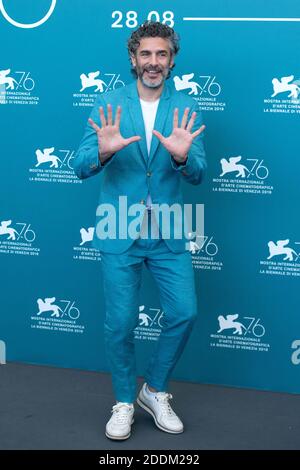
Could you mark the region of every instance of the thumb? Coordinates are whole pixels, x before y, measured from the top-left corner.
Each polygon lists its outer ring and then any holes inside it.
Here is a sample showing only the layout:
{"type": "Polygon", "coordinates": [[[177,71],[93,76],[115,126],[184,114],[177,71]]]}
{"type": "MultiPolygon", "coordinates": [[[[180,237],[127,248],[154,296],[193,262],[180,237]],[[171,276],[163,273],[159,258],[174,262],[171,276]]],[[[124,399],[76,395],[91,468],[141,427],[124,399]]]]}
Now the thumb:
{"type": "Polygon", "coordinates": [[[161,141],[159,142],[163,142],[164,138],[161,133],[155,130],[152,131],[152,133],[161,141]]]}
{"type": "Polygon", "coordinates": [[[139,136],[132,136],[132,137],[125,139],[124,140],[125,146],[126,146],[134,142],[141,140],[141,137],[139,136]]]}

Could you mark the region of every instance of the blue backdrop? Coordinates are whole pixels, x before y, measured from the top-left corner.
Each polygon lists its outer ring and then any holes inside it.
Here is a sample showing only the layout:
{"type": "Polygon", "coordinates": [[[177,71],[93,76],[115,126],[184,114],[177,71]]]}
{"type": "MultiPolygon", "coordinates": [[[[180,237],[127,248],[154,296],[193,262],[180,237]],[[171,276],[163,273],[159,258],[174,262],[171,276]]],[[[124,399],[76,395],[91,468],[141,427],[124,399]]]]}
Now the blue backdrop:
{"type": "MultiPolygon", "coordinates": [[[[300,40],[300,4],[298,0],[264,2],[256,0],[156,1],[149,2],[129,1],[80,0],[1,0],[0,5],[0,117],[1,121],[0,224],[1,301],[0,338],[6,345],[7,360],[101,371],[108,371],[103,345],[104,304],[100,268],[100,255],[90,246],[102,174],[83,181],[77,179],[72,168],[72,161],[96,95],[125,85],[132,80],[125,40],[148,16],[174,26],[181,36],[181,48],[170,81],[177,90],[192,95],[205,116],[208,171],[204,184],[195,187],[183,183],[185,203],[205,203],[205,236],[191,244],[198,294],[199,316],[188,344],[173,373],[173,379],[300,393],[300,341],[299,280],[300,272],[299,173],[300,73],[298,47],[300,40]]],[[[138,373],[142,375],[160,332],[161,308],[156,287],[145,270],[140,301],[140,324],[136,331],[138,373]]]]}

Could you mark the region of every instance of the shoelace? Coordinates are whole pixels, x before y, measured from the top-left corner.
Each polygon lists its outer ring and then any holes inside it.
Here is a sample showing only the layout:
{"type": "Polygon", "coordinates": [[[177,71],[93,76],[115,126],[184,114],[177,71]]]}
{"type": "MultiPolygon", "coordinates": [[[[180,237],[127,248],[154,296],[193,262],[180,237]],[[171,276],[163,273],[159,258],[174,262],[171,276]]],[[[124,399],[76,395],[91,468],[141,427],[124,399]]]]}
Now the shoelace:
{"type": "Polygon", "coordinates": [[[129,410],[133,409],[132,408],[131,406],[124,403],[118,403],[112,407],[112,413],[114,413],[114,417],[119,424],[124,424],[127,422],[128,418],[129,410]]]}
{"type": "Polygon", "coordinates": [[[162,414],[165,414],[171,416],[176,416],[169,403],[169,400],[173,398],[172,394],[165,392],[157,392],[156,394],[156,398],[159,402],[161,405],[162,414]]]}

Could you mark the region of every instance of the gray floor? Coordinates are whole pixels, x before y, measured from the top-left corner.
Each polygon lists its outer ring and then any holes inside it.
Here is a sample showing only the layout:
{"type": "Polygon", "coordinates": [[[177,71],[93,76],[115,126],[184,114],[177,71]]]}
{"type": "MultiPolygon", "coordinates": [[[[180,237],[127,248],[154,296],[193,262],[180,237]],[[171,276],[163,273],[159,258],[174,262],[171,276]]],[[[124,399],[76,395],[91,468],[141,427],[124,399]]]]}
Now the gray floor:
{"type": "MultiPolygon", "coordinates": [[[[111,414],[111,408],[114,403],[109,374],[13,363],[0,366],[0,449],[109,449],[142,449],[146,450],[163,449],[191,449],[196,450],[211,449],[300,449],[300,395],[264,392],[172,381],[170,390],[173,395],[172,406],[185,424],[185,432],[178,435],[169,434],[159,430],[155,425],[152,418],[136,404],[136,413],[131,436],[127,441],[119,442],[108,440],[104,433],[105,424],[111,414]]],[[[139,379],[140,386],[143,379],[139,379]]]]}

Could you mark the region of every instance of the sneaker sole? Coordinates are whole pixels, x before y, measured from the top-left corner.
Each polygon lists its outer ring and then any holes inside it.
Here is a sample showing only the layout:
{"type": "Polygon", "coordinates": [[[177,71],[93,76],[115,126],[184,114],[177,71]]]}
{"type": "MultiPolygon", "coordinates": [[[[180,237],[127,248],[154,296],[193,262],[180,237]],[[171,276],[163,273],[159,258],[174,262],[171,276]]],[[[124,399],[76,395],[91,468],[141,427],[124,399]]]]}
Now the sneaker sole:
{"type": "Polygon", "coordinates": [[[150,414],[153,418],[157,427],[163,431],[174,434],[179,434],[183,432],[184,430],[184,429],[177,431],[171,430],[162,426],[163,425],[159,424],[153,411],[138,397],[137,400],[138,405],[141,407],[150,414]]]}
{"type": "MultiPolygon", "coordinates": [[[[131,435],[131,431],[127,434],[129,435],[123,436],[113,436],[108,433],[106,432],[108,431],[105,431],[105,435],[110,439],[115,440],[124,440],[128,439],[131,435]]],[[[132,425],[134,422],[134,418],[131,423],[132,425]]]]}

